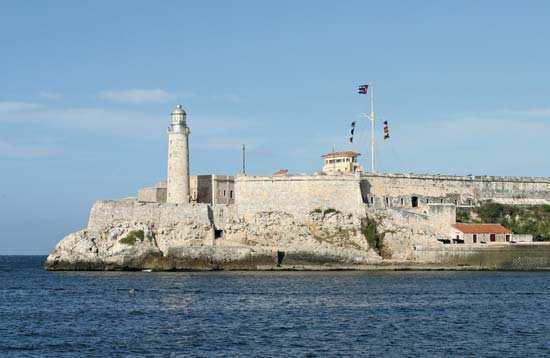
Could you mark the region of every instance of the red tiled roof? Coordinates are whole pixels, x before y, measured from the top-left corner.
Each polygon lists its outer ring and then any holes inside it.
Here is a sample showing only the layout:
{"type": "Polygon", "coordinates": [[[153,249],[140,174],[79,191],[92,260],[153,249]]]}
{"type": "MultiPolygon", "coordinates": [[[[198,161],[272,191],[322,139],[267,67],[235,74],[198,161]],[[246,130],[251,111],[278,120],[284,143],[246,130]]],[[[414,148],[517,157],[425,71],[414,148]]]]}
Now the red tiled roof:
{"type": "Polygon", "coordinates": [[[509,234],[512,232],[505,227],[499,224],[467,224],[460,223],[452,225],[452,226],[463,233],[470,234],[509,234]]]}
{"type": "Polygon", "coordinates": [[[341,151],[339,152],[333,152],[322,155],[323,158],[334,157],[343,157],[341,156],[349,157],[353,157],[360,156],[361,154],[357,152],[353,151],[341,151]]]}

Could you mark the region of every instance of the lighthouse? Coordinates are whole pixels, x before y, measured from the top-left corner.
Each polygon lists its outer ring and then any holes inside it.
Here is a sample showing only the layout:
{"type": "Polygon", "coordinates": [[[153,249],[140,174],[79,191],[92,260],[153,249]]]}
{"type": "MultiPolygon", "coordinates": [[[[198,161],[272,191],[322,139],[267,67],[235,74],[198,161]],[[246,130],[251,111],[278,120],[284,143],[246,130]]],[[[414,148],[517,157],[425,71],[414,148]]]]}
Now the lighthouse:
{"type": "Polygon", "coordinates": [[[168,131],[168,161],[167,184],[167,202],[179,204],[189,203],[190,197],[189,166],[189,148],[188,139],[190,132],[186,122],[186,112],[181,105],[177,105],[171,113],[170,124],[168,131]]]}

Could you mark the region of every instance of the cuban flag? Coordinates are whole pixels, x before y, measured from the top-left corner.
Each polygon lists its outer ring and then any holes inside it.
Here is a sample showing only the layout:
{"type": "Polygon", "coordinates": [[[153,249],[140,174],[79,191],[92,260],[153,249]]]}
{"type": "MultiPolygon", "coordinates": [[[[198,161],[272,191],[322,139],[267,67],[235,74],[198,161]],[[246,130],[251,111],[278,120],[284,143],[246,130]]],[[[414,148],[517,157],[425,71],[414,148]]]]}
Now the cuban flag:
{"type": "Polygon", "coordinates": [[[360,85],[358,88],[358,94],[367,94],[368,90],[368,86],[370,85],[366,84],[364,85],[360,85]]]}

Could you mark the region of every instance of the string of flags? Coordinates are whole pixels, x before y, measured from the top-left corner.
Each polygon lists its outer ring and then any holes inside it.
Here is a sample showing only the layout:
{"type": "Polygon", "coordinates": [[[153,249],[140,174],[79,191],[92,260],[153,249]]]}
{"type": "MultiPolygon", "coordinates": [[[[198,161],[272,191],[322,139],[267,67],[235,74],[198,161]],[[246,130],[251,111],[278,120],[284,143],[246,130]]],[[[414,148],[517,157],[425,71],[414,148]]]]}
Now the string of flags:
{"type": "MultiPolygon", "coordinates": [[[[383,124],[384,125],[383,130],[383,138],[384,140],[388,140],[390,138],[390,134],[388,121],[384,121],[383,124]]],[[[353,143],[355,130],[356,126],[356,121],[352,121],[354,122],[351,122],[351,128],[350,132],[349,143],[353,143]]],[[[369,86],[368,84],[365,84],[358,86],[358,94],[365,94],[365,96],[368,92],[369,86]]]]}
{"type": "Polygon", "coordinates": [[[355,130],[356,122],[357,121],[353,121],[351,124],[351,128],[349,140],[350,143],[353,143],[353,138],[355,130]]]}

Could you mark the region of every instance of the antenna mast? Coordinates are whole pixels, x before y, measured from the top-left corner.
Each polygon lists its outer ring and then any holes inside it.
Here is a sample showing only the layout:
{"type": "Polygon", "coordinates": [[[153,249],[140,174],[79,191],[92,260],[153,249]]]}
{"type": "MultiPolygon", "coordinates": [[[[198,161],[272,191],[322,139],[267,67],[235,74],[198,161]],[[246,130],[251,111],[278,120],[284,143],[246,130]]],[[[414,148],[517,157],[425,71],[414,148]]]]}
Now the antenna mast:
{"type": "Polygon", "coordinates": [[[374,100],[374,89],[372,83],[372,82],[369,83],[370,95],[370,114],[369,118],[371,122],[371,171],[372,173],[376,173],[375,168],[375,123],[374,100]]]}

